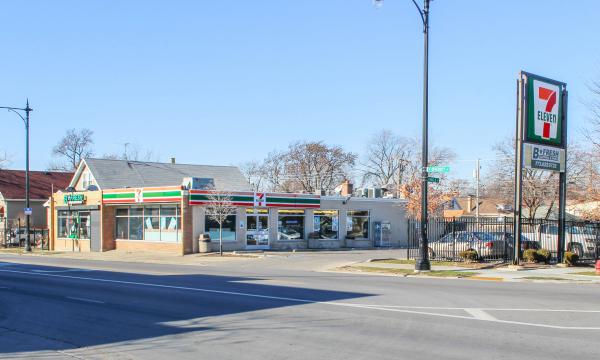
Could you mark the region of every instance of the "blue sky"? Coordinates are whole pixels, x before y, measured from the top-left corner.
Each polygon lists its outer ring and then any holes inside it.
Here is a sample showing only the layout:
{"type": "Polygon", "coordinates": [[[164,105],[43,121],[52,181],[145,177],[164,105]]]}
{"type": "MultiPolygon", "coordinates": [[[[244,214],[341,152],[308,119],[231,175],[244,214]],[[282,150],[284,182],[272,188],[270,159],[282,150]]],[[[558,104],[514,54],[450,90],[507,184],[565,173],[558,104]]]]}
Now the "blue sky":
{"type": "MultiPolygon", "coordinates": [[[[96,153],[122,152],[124,142],[153,150],[163,161],[174,155],[180,163],[238,164],[246,160],[260,160],[273,149],[282,149],[295,140],[323,140],[361,154],[371,134],[386,127],[408,137],[419,136],[421,127],[422,65],[422,36],[420,20],[410,0],[388,0],[377,10],[370,0],[138,1],[5,1],[0,16],[0,106],[22,106],[28,96],[34,109],[31,122],[31,163],[33,169],[43,169],[51,162],[50,150],[67,129],[86,127],[95,131],[96,153]]],[[[454,176],[470,177],[472,163],[466,160],[492,157],[491,145],[514,133],[516,74],[522,69],[567,82],[570,93],[570,136],[580,138],[588,114],[583,103],[589,96],[585,83],[600,76],[599,1],[527,0],[436,0],[432,3],[430,58],[430,138],[432,143],[453,148],[461,161],[454,163],[454,176]]],[[[23,126],[14,114],[0,112],[0,152],[6,151],[12,159],[11,168],[24,168],[23,126]]]]}

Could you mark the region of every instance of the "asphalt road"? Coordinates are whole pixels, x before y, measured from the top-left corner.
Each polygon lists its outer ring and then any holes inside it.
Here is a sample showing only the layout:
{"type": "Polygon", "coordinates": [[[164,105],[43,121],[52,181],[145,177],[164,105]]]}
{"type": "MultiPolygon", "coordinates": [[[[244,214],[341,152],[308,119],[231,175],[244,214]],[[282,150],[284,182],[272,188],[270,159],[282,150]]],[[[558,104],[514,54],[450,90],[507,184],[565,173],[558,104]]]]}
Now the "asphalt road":
{"type": "Polygon", "coordinates": [[[0,255],[0,358],[103,359],[453,359],[477,358],[482,359],[598,359],[600,355],[600,285],[503,283],[469,280],[423,279],[317,271],[358,256],[350,254],[299,254],[244,261],[223,262],[207,266],[154,265],[0,255]]]}

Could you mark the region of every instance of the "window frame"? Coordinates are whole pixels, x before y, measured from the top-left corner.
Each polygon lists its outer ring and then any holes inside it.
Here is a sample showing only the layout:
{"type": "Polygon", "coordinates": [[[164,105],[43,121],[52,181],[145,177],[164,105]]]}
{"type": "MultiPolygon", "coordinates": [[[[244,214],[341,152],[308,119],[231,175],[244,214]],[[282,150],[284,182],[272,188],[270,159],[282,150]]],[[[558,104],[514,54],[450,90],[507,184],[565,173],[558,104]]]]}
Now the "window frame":
{"type": "Polygon", "coordinates": [[[127,241],[176,244],[181,243],[183,235],[181,227],[181,206],[178,204],[161,204],[143,205],[135,204],[137,205],[121,206],[115,207],[115,212],[114,237],[115,241],[127,241]],[[159,222],[158,226],[159,236],[159,240],[150,240],[146,239],[146,219],[153,218],[158,216],[159,222]],[[176,224],[174,230],[169,230],[169,234],[175,233],[175,240],[165,240],[163,237],[163,231],[166,235],[168,233],[162,227],[162,218],[175,218],[176,224]],[[141,239],[131,239],[131,218],[141,219],[142,234],[141,239]],[[118,232],[119,219],[123,219],[127,218],[127,238],[119,237],[118,232]],[[146,215],[146,208],[159,209],[158,215],[146,215]],[[163,207],[168,208],[175,208],[175,214],[163,215],[163,207]],[[131,215],[131,208],[142,208],[141,214],[131,215]],[[126,210],[128,214],[118,214],[119,210],[126,210]]]}

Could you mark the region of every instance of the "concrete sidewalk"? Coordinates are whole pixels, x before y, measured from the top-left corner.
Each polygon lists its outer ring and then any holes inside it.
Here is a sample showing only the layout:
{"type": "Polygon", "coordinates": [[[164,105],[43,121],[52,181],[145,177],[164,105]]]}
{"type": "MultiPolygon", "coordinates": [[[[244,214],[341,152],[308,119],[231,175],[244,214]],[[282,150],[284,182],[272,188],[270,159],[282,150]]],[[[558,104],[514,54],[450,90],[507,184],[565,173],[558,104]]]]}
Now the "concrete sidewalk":
{"type": "Polygon", "coordinates": [[[9,254],[27,257],[48,257],[64,259],[128,262],[141,263],[179,265],[194,265],[203,266],[211,264],[229,262],[251,261],[264,256],[261,254],[238,254],[226,253],[221,257],[218,253],[181,255],[163,252],[114,250],[103,252],[67,252],[41,251],[36,249],[33,253],[26,253],[22,251],[14,251],[0,250],[0,254],[9,254]]]}
{"type": "MultiPolygon", "coordinates": [[[[435,264],[431,268],[432,272],[456,272],[458,277],[462,277],[473,280],[505,281],[506,282],[530,282],[585,283],[600,284],[600,275],[596,275],[593,267],[580,266],[576,267],[541,266],[539,267],[512,269],[507,266],[501,266],[489,268],[482,264],[484,268],[473,268],[472,266],[440,265],[435,264]],[[463,276],[466,274],[473,274],[469,276],[463,276]],[[587,273],[586,275],[580,273],[587,273]]],[[[394,275],[394,269],[398,271],[397,275],[408,276],[420,276],[417,274],[405,273],[414,269],[414,263],[388,263],[375,260],[368,261],[355,263],[342,268],[340,270],[355,271],[361,271],[373,274],[381,273],[387,275],[394,275]]],[[[430,277],[435,277],[435,274],[429,274],[430,277]]],[[[449,277],[447,273],[442,277],[449,277]]]]}

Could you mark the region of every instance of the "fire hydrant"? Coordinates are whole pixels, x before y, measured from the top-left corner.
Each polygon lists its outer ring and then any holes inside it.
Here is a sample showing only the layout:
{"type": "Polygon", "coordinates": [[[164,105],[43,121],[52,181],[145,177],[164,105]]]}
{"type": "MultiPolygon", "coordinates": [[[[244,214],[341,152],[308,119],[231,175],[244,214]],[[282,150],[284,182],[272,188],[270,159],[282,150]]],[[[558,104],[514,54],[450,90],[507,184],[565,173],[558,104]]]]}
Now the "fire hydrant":
{"type": "Polygon", "coordinates": [[[596,262],[595,269],[597,274],[600,275],[600,260],[597,260],[596,262]]]}

